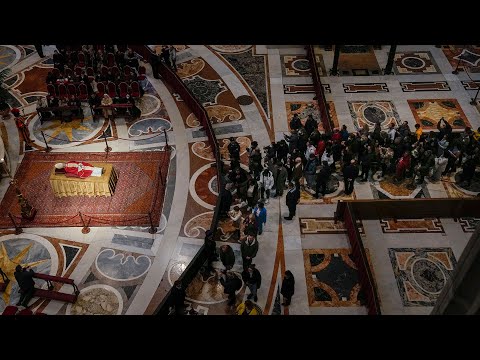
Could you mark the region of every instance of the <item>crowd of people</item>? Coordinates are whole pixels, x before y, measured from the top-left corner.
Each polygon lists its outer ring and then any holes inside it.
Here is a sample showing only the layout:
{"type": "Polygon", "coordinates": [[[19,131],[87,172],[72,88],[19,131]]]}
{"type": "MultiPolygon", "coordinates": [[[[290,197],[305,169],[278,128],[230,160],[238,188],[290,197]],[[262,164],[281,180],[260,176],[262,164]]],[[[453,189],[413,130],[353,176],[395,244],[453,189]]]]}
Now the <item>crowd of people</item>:
{"type": "MultiPolygon", "coordinates": [[[[80,106],[80,101],[87,101],[95,115],[102,115],[106,118],[112,117],[113,109],[100,108],[117,104],[130,104],[130,106],[116,109],[117,113],[121,115],[128,112],[134,118],[141,116],[141,111],[136,105],[134,95],[127,92],[122,92],[120,88],[121,82],[131,86],[136,82],[140,83],[138,87],[140,98],[144,94],[147,83],[144,66],[140,65],[141,57],[130,48],[125,48],[115,45],[83,45],[79,47],[65,47],[57,45],[53,55],[54,69],[47,74],[46,83],[56,88],[56,96],[49,95],[45,100],[40,100],[36,107],[46,106],[50,107],[73,106],[80,106]],[[66,85],[70,83],[78,86],[83,84],[86,86],[88,98],[82,98],[77,94],[69,94],[68,98],[59,96],[58,85],[66,85]],[[115,84],[115,96],[110,96],[106,85],[110,83],[115,84]],[[101,93],[98,88],[98,83],[103,83],[105,87],[105,93],[101,93]]],[[[48,119],[49,114],[41,114],[48,119]]],[[[56,116],[60,114],[52,114],[56,116]]]]}
{"type": "MultiPolygon", "coordinates": [[[[242,279],[251,292],[246,299],[257,301],[257,291],[261,283],[261,275],[253,261],[261,247],[259,239],[267,220],[267,208],[270,198],[282,197],[286,192],[285,201],[289,211],[283,218],[290,220],[295,216],[301,189],[317,199],[335,191],[337,186],[331,176],[344,183],[343,193],[348,195],[353,193],[356,182],[387,180],[401,186],[419,186],[426,180],[436,182],[457,172],[459,185],[467,187],[471,185],[477,167],[480,162],[480,127],[475,131],[468,127],[459,132],[453,132],[452,126],[443,118],[439,120],[436,131],[425,132],[418,123],[413,130],[406,121],[399,125],[390,122],[387,130],[383,130],[378,122],[372,129],[367,124],[353,132],[349,132],[345,125],[325,134],[320,133],[317,121],[311,115],[303,122],[296,113],[289,123],[291,131],[281,141],[273,142],[262,151],[255,140],[247,150],[249,165],[240,163],[240,144],[232,136],[227,147],[229,157],[223,161],[222,168],[224,189],[221,193],[222,197],[220,215],[224,224],[223,228],[230,238],[240,242],[243,267],[242,279]]],[[[235,262],[235,255],[231,246],[226,244],[220,247],[220,259],[225,269],[220,280],[229,296],[229,305],[233,306],[236,302],[236,293],[241,285],[231,270],[235,262]]],[[[285,306],[289,305],[294,286],[293,274],[289,273],[283,281],[286,285],[281,287],[285,306]]],[[[210,263],[217,259],[213,235],[207,231],[206,245],[210,244],[210,263]]],[[[242,312],[250,310],[249,304],[241,303],[242,312]]]]}
{"type": "MultiPolygon", "coordinates": [[[[259,208],[263,212],[264,204],[268,203],[270,197],[282,196],[287,185],[288,187],[286,201],[290,212],[286,219],[291,219],[295,214],[295,205],[299,197],[298,192],[302,189],[318,199],[335,190],[331,181],[333,175],[344,182],[344,192],[347,196],[353,192],[356,180],[363,182],[370,180],[377,181],[387,179],[400,184],[406,177],[417,185],[421,184],[427,179],[432,182],[439,181],[442,176],[449,176],[461,168],[460,182],[469,187],[474,176],[476,167],[480,162],[480,128],[475,131],[468,127],[460,132],[453,132],[452,126],[442,118],[437,125],[438,130],[425,133],[418,123],[413,131],[406,121],[397,126],[393,121],[385,132],[377,122],[372,130],[367,124],[351,134],[345,124],[341,128],[335,128],[332,133],[324,134],[319,133],[317,121],[310,115],[303,124],[296,113],[290,122],[291,134],[285,134],[283,140],[272,143],[261,151],[254,140],[248,150],[248,172],[240,164],[240,146],[233,137],[228,145],[230,160],[229,167],[225,166],[225,189],[222,195],[222,214],[229,216],[236,227],[241,228],[242,221],[239,217],[240,208],[245,205],[248,212],[253,209],[259,235],[262,231],[263,216],[256,215],[259,208]]],[[[240,232],[236,229],[237,237],[240,232]]]]}

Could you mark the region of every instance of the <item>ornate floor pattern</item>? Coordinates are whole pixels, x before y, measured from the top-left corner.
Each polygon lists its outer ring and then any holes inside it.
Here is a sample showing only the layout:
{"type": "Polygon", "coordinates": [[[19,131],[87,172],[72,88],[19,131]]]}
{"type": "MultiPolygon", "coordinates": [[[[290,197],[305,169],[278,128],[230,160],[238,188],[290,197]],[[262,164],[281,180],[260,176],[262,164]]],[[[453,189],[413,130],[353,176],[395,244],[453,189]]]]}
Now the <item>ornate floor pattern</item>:
{"type": "Polygon", "coordinates": [[[435,61],[430,52],[402,52],[400,53],[396,53],[394,59],[394,72],[397,74],[406,74],[410,75],[415,74],[435,74],[440,72],[437,66],[435,61]]]}
{"type": "Polygon", "coordinates": [[[399,82],[403,92],[410,92],[431,91],[451,91],[450,87],[446,81],[438,81],[434,82],[399,82]]]}
{"type": "Polygon", "coordinates": [[[453,271],[456,265],[456,261],[451,248],[442,248],[402,248],[388,249],[390,258],[397,282],[398,287],[404,306],[433,306],[435,302],[453,271]]]}
{"type": "Polygon", "coordinates": [[[351,116],[353,120],[354,127],[358,129],[362,128],[364,124],[368,124],[368,125],[372,131],[376,123],[380,123],[382,129],[387,130],[390,123],[394,123],[396,126],[400,124],[400,117],[392,101],[387,101],[378,100],[374,101],[348,101],[351,116]]]}
{"type": "Polygon", "coordinates": [[[343,84],[344,92],[347,93],[377,93],[390,92],[386,83],[345,83],[347,84],[343,84]]]}
{"type": "MultiPolygon", "coordinates": [[[[300,118],[303,125],[304,125],[309,115],[311,114],[318,124],[318,130],[322,133],[324,133],[324,129],[321,120],[320,112],[318,104],[316,101],[297,101],[293,102],[286,102],[287,119],[289,128],[290,131],[290,122],[294,115],[294,114],[298,114],[300,118]]],[[[335,108],[333,101],[329,101],[328,104],[331,118],[334,123],[337,128],[338,126],[338,120],[335,108]]]]}
{"type": "MultiPolygon", "coordinates": [[[[23,234],[20,236],[0,234],[0,267],[6,274],[10,281],[9,285],[0,298],[0,313],[8,305],[17,303],[19,299],[18,286],[14,276],[15,266],[20,264],[24,267],[28,265],[36,272],[40,272],[58,276],[69,277],[75,269],[87,250],[88,244],[81,243],[52,237],[29,234],[23,234]]],[[[33,310],[39,311],[39,305],[42,309],[51,301],[37,298],[29,304],[33,310]]],[[[41,280],[35,280],[35,287],[42,287],[45,282],[41,280]]],[[[61,287],[57,283],[56,290],[61,287]]]]}
{"type": "Polygon", "coordinates": [[[469,233],[474,232],[476,227],[480,222],[480,218],[460,218],[459,221],[463,231],[467,233],[469,233]]]}
{"type": "Polygon", "coordinates": [[[397,221],[391,220],[380,219],[380,225],[383,233],[445,233],[443,226],[440,219],[421,219],[415,220],[410,219],[406,220],[400,219],[395,220],[397,221]]]}
{"type": "Polygon", "coordinates": [[[466,46],[458,45],[442,45],[442,50],[450,64],[452,69],[457,69],[457,71],[465,71],[465,68],[467,68],[467,71],[474,73],[480,72],[480,65],[474,66],[468,63],[459,60],[458,56],[461,54],[464,49],[469,50],[469,51],[480,55],[480,47],[473,45],[464,45],[466,46]]]}
{"type": "MultiPolygon", "coordinates": [[[[409,187],[412,183],[412,179],[406,178],[398,183],[394,181],[392,175],[386,175],[383,180],[377,181],[371,184],[371,188],[374,199],[388,199],[421,198],[430,197],[428,190],[424,183],[411,188],[409,187]]],[[[374,180],[377,180],[378,174],[373,175],[374,180]]]]}
{"type": "MultiPolygon", "coordinates": [[[[314,218],[299,218],[300,226],[300,233],[303,235],[330,234],[344,234],[348,232],[344,225],[343,221],[338,221],[335,224],[334,218],[326,217],[316,217],[314,218]]],[[[358,219],[357,224],[360,234],[364,234],[364,230],[362,222],[358,219]]]]}
{"type": "Polygon", "coordinates": [[[463,111],[460,105],[456,99],[416,99],[414,100],[407,100],[416,122],[421,125],[424,130],[437,130],[437,123],[442,118],[450,124],[454,130],[462,130],[467,126],[471,127],[470,123],[463,111]]]}
{"type": "MultiPolygon", "coordinates": [[[[221,78],[210,65],[200,58],[195,58],[187,62],[180,64],[178,73],[186,85],[197,99],[203,104],[211,119],[213,124],[239,120],[244,119],[244,115],[237,100],[221,78]]],[[[199,121],[193,117],[191,120],[187,117],[187,125],[191,126],[199,121]]]]}
{"type": "Polygon", "coordinates": [[[297,76],[311,76],[310,63],[305,55],[281,55],[281,60],[283,75],[287,77],[297,76]]]}
{"type": "Polygon", "coordinates": [[[222,53],[222,57],[226,59],[231,66],[237,71],[253,92],[259,101],[268,118],[270,113],[269,104],[269,94],[267,82],[268,76],[268,68],[266,62],[268,58],[264,55],[259,55],[255,53],[255,49],[254,47],[243,52],[237,53],[222,53]]]}
{"type": "Polygon", "coordinates": [[[303,251],[306,281],[309,306],[327,306],[331,307],[362,306],[364,301],[358,281],[358,275],[356,267],[350,256],[352,251],[349,249],[309,249],[303,251]]]}

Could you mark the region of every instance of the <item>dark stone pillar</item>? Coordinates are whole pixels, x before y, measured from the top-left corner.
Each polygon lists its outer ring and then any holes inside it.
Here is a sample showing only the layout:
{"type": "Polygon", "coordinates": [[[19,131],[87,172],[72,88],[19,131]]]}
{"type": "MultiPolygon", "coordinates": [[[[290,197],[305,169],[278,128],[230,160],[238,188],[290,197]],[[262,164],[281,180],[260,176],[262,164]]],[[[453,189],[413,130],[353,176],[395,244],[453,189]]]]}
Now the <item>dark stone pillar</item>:
{"type": "Polygon", "coordinates": [[[341,45],[335,45],[334,57],[332,69],[330,71],[330,75],[338,75],[338,65],[339,57],[341,49],[341,45]]]}
{"type": "Polygon", "coordinates": [[[396,51],[396,49],[397,45],[391,45],[390,48],[388,56],[387,64],[384,71],[384,74],[387,75],[393,74],[392,67],[393,69],[394,58],[396,51]]]}

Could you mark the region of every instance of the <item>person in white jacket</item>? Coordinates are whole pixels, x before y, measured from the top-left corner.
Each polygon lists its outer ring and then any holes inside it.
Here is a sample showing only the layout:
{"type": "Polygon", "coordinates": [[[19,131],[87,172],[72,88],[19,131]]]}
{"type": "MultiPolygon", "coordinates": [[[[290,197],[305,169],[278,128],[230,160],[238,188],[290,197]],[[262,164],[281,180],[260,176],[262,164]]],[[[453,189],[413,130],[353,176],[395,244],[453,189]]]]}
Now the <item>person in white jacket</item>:
{"type": "Polygon", "coordinates": [[[438,156],[440,157],[435,158],[435,164],[433,170],[432,177],[431,175],[430,180],[433,182],[437,182],[441,180],[441,174],[445,171],[448,161],[448,159],[442,155],[438,156]]]}
{"type": "Polygon", "coordinates": [[[268,204],[270,195],[270,191],[273,187],[274,183],[273,173],[268,169],[268,166],[265,166],[264,170],[262,171],[260,175],[259,184],[261,188],[261,195],[262,199],[265,199],[265,195],[266,193],[266,198],[265,203],[268,204]]]}

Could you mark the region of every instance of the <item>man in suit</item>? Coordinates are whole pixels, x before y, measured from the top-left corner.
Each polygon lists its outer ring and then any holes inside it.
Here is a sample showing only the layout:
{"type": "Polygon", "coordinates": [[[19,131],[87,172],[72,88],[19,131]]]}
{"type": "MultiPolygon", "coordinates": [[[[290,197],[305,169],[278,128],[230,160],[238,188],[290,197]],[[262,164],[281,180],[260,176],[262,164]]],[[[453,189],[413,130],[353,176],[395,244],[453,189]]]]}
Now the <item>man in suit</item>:
{"type": "Polygon", "coordinates": [[[358,168],[356,165],[356,161],[352,159],[349,165],[345,166],[344,171],[343,169],[344,185],[345,189],[344,191],[346,195],[349,195],[353,192],[354,188],[354,182],[359,173],[358,168]]]}
{"type": "Polygon", "coordinates": [[[33,270],[28,268],[24,268],[20,265],[16,265],[16,271],[14,272],[14,276],[20,288],[21,295],[19,300],[16,306],[22,306],[27,307],[30,300],[33,296],[35,289],[35,283],[33,279],[34,274],[33,270]]]}
{"type": "Polygon", "coordinates": [[[185,301],[186,293],[182,286],[182,282],[180,280],[176,280],[172,289],[171,294],[169,299],[170,303],[170,307],[175,309],[175,315],[182,315],[184,314],[185,306],[185,301]]]}
{"type": "Polygon", "coordinates": [[[261,275],[258,269],[257,270],[254,264],[250,264],[242,273],[242,278],[245,283],[249,289],[250,293],[247,297],[248,301],[249,300],[253,297],[254,301],[256,302],[258,301],[257,292],[261,285],[261,275]]]}
{"type": "Polygon", "coordinates": [[[294,183],[290,182],[288,186],[289,188],[286,197],[286,204],[289,210],[289,214],[288,217],[284,217],[284,219],[288,220],[292,220],[292,219],[295,215],[296,211],[296,207],[300,199],[300,193],[298,189],[296,187],[294,183]]]}

